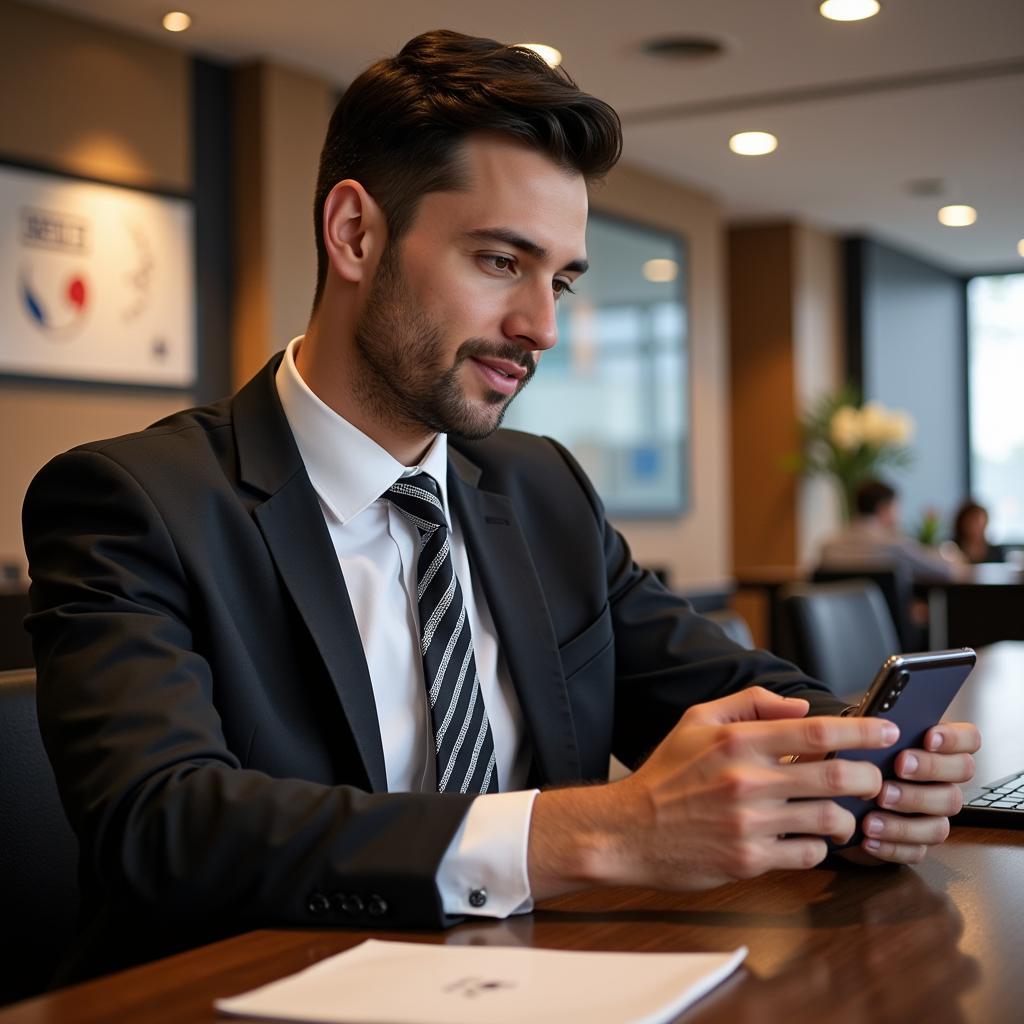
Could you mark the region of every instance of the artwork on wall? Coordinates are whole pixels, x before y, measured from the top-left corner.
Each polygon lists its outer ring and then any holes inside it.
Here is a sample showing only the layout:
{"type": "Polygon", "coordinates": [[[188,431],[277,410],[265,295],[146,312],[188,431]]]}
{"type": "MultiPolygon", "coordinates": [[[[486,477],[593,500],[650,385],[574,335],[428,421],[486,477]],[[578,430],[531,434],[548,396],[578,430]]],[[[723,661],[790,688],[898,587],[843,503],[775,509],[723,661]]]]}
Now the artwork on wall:
{"type": "Polygon", "coordinates": [[[43,378],[182,388],[194,386],[196,375],[196,326],[193,260],[193,214],[191,200],[76,179],[52,172],[0,165],[0,279],[6,294],[0,305],[0,374],[43,378]]]}
{"type": "Polygon", "coordinates": [[[686,299],[687,261],[685,243],[674,234],[591,210],[587,231],[587,253],[590,269],[573,285],[574,293],[558,300],[558,345],[543,354],[538,372],[510,407],[503,425],[555,438],[571,451],[591,478],[610,515],[634,518],[668,517],[681,514],[689,507],[690,419],[687,304],[686,299]]]}

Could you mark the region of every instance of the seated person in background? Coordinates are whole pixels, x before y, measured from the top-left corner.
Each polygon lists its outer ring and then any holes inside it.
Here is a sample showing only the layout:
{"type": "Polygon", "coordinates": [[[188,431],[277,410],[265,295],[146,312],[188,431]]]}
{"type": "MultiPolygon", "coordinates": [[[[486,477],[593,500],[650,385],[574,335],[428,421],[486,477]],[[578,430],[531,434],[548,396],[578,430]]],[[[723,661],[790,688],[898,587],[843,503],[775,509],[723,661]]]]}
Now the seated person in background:
{"type": "Polygon", "coordinates": [[[986,562],[1003,561],[1003,552],[989,543],[986,533],[989,520],[989,516],[985,507],[969,499],[957,511],[954,521],[952,540],[957,546],[967,562],[974,564],[986,562]]]}
{"type": "Polygon", "coordinates": [[[317,188],[318,281],[309,325],[232,399],[185,411],[134,435],[83,446],[52,461],[31,484],[24,511],[41,729],[82,854],[83,929],[64,981],[260,926],[345,924],[371,929],[441,927],[469,915],[502,917],[569,890],[622,884],[692,891],[782,868],[807,869],[826,857],[826,838],[847,839],[855,823],[837,796],[878,797],[858,856],[893,863],[917,862],[946,836],[980,740],[973,725],[944,722],[895,762],[903,783],[885,787],[875,766],[842,759],[781,763],[780,756],[889,745],[894,738],[881,721],[840,717],[843,705],[820,684],[769,653],[743,649],[637,565],[576,460],[553,440],[499,428],[504,410],[557,340],[555,307],[586,268],[587,183],[612,168],[622,144],[616,113],[527,51],[450,32],[427,33],[350,85],[330,122],[317,188]],[[636,771],[623,781],[606,781],[611,752],[636,771]]]}
{"type": "Polygon", "coordinates": [[[858,487],[855,496],[855,515],[850,523],[824,542],[819,564],[826,569],[875,569],[888,566],[905,571],[916,581],[953,579],[963,571],[963,566],[936,550],[923,545],[902,531],[899,524],[900,509],[897,491],[880,480],[867,480],[858,487]]]}

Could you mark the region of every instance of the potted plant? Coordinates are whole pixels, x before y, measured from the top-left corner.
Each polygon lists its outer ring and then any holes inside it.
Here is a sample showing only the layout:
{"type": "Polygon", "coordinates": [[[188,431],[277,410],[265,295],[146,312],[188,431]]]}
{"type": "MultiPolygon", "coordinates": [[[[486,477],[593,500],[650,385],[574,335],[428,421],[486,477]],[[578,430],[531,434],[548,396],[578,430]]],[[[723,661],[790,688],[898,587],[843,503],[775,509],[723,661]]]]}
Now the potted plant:
{"type": "Polygon", "coordinates": [[[837,393],[824,396],[815,403],[800,421],[801,449],[787,460],[790,469],[805,475],[822,475],[832,478],[838,488],[844,520],[850,520],[854,507],[854,495],[859,483],[880,476],[884,469],[905,467],[911,463],[913,457],[908,445],[914,430],[913,420],[906,412],[890,410],[877,402],[861,403],[855,389],[848,386],[837,393]]]}

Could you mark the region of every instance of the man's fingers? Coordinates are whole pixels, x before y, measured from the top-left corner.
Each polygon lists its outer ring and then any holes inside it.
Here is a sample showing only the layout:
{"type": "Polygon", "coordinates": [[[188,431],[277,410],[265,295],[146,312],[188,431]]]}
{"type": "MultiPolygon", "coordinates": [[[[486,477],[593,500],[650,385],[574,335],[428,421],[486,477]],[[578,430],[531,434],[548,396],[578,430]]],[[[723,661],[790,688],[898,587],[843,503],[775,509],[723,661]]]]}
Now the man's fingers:
{"type": "Polygon", "coordinates": [[[683,716],[689,725],[722,725],[731,723],[761,720],[803,718],[809,709],[809,702],[802,698],[787,698],[759,686],[753,686],[723,698],[694,706],[683,716]]]}
{"type": "Polygon", "coordinates": [[[840,844],[847,842],[853,834],[856,824],[854,815],[831,800],[807,800],[792,802],[786,805],[778,821],[777,835],[803,835],[828,837],[840,844]]]}
{"type": "Polygon", "coordinates": [[[952,784],[918,784],[887,780],[883,785],[877,801],[881,807],[904,814],[918,814],[948,816],[958,813],[962,806],[963,794],[959,786],[952,784]]]}
{"type": "Polygon", "coordinates": [[[916,782],[934,782],[965,783],[973,779],[975,767],[971,753],[945,754],[935,754],[913,749],[909,749],[899,754],[895,762],[896,773],[900,778],[912,780],[916,782]]]}
{"type": "Polygon", "coordinates": [[[806,699],[793,697],[785,697],[759,686],[753,686],[741,692],[747,696],[754,714],[750,717],[760,720],[796,719],[805,717],[810,706],[806,699]]]}
{"type": "Polygon", "coordinates": [[[861,848],[873,857],[886,862],[900,864],[918,864],[925,858],[928,847],[922,844],[908,844],[887,842],[869,838],[864,841],[861,848]]]}
{"type": "Polygon", "coordinates": [[[924,744],[926,750],[940,752],[944,754],[959,753],[975,754],[981,745],[981,737],[978,728],[970,723],[947,723],[943,722],[929,730],[926,734],[924,744]]]}
{"type": "Polygon", "coordinates": [[[748,723],[736,732],[732,742],[746,745],[764,755],[777,758],[785,754],[810,754],[862,749],[876,749],[891,746],[899,737],[898,727],[893,723],[877,718],[842,718],[821,716],[793,721],[748,723]]]}
{"type": "Polygon", "coordinates": [[[771,851],[771,870],[798,870],[812,867],[822,862],[828,854],[827,843],[822,839],[806,837],[780,839],[775,842],[771,851]]]}
{"type": "Polygon", "coordinates": [[[863,828],[866,838],[891,843],[915,845],[936,845],[943,842],[948,836],[950,827],[948,818],[943,816],[919,816],[911,817],[872,811],[864,818],[863,828]]]}
{"type": "Polygon", "coordinates": [[[785,767],[780,774],[785,776],[786,797],[830,797],[849,796],[872,798],[878,794],[882,786],[882,776],[877,766],[868,762],[849,761],[840,758],[785,767]]]}

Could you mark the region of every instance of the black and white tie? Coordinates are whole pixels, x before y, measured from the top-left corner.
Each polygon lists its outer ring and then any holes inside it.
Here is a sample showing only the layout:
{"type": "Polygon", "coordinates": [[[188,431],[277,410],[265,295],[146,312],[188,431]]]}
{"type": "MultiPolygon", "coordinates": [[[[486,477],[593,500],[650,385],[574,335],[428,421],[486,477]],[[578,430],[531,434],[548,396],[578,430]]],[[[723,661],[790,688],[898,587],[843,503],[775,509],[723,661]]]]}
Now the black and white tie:
{"type": "Polygon", "coordinates": [[[384,495],[415,525],[421,541],[417,565],[417,594],[420,628],[420,647],[423,660],[425,683],[433,725],[438,792],[485,793],[498,791],[498,783],[493,741],[477,671],[467,610],[453,564],[449,530],[435,479],[428,474],[421,473],[398,480],[384,495]]]}

